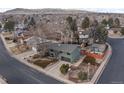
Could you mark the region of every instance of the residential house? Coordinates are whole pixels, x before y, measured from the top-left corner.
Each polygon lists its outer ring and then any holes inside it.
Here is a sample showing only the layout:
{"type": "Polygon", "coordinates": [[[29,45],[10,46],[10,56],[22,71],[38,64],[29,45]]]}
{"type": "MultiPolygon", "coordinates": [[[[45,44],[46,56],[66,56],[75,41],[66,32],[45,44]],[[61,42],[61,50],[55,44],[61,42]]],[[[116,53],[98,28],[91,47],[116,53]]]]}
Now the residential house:
{"type": "Polygon", "coordinates": [[[79,41],[82,45],[82,43],[85,44],[85,43],[92,44],[93,42],[92,38],[91,37],[91,31],[89,30],[86,31],[82,30],[83,31],[79,31],[79,41]]]}
{"type": "Polygon", "coordinates": [[[13,32],[13,36],[14,40],[16,40],[18,43],[23,44],[24,44],[25,40],[31,37],[32,37],[32,33],[28,32],[30,31],[18,29],[17,30],[13,32]]]}
{"type": "Polygon", "coordinates": [[[80,46],[76,44],[62,44],[52,43],[54,44],[50,44],[48,47],[48,50],[49,56],[54,57],[60,60],[70,62],[72,63],[79,59],[81,55],[80,54],[80,46]]]}
{"type": "Polygon", "coordinates": [[[108,45],[102,44],[93,44],[91,47],[91,53],[104,54],[104,53],[106,49],[106,46],[108,45]]]}
{"type": "Polygon", "coordinates": [[[35,52],[38,52],[38,46],[41,44],[50,42],[49,41],[49,40],[38,37],[34,36],[31,37],[25,40],[26,44],[35,52]]]}
{"type": "Polygon", "coordinates": [[[98,59],[102,59],[103,58],[105,54],[107,49],[107,45],[105,44],[92,44],[92,45],[88,47],[90,48],[84,51],[82,51],[82,54],[86,54],[87,55],[98,59]]]}
{"type": "Polygon", "coordinates": [[[20,23],[16,25],[15,28],[15,29],[19,28],[17,29],[24,29],[25,27],[25,25],[21,23],[20,23]]]}

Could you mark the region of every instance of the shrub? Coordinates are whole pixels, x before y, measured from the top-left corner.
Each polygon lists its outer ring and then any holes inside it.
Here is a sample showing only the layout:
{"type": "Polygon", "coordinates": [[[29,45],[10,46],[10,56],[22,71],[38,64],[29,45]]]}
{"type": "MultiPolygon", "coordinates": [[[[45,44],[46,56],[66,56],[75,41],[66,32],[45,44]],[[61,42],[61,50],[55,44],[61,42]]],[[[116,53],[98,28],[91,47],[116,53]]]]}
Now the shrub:
{"type": "Polygon", "coordinates": [[[88,64],[89,62],[91,65],[95,65],[96,63],[96,59],[94,57],[86,56],[83,61],[83,62],[88,64]]]}
{"type": "Polygon", "coordinates": [[[35,59],[40,58],[40,55],[38,54],[36,54],[31,58],[35,59]]]}
{"type": "Polygon", "coordinates": [[[88,76],[86,72],[79,71],[81,72],[78,73],[78,78],[81,80],[87,80],[88,76]]]}
{"type": "Polygon", "coordinates": [[[69,67],[69,64],[62,64],[60,68],[61,73],[65,75],[68,71],[69,67]]]}
{"type": "Polygon", "coordinates": [[[9,31],[13,31],[14,30],[15,22],[13,21],[7,21],[6,23],[5,21],[4,29],[9,31]]]}
{"type": "Polygon", "coordinates": [[[17,39],[13,39],[13,42],[16,43],[17,41],[17,39]]]}
{"type": "Polygon", "coordinates": [[[85,17],[83,21],[82,22],[82,27],[83,29],[88,28],[90,24],[90,20],[89,17],[85,17]]]}
{"type": "Polygon", "coordinates": [[[115,35],[117,32],[116,30],[112,32],[114,32],[115,35]]]}
{"type": "Polygon", "coordinates": [[[12,38],[10,37],[5,37],[5,40],[12,40],[12,38]]]}
{"type": "Polygon", "coordinates": [[[122,35],[124,35],[124,27],[122,27],[120,32],[121,32],[122,35]]]}

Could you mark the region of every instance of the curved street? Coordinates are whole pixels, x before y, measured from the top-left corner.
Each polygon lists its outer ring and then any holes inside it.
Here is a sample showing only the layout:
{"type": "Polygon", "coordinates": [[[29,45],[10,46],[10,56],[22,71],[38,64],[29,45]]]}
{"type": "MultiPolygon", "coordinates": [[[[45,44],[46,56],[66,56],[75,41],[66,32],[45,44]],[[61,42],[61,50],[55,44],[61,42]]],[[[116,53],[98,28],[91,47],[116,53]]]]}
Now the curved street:
{"type": "Polygon", "coordinates": [[[112,47],[112,55],[109,62],[108,63],[99,80],[97,83],[100,84],[118,84],[122,83],[120,84],[124,83],[124,71],[123,73],[124,69],[124,39],[110,39],[109,37],[108,42],[112,47]]]}
{"type": "Polygon", "coordinates": [[[2,40],[1,42],[1,37],[0,40],[0,74],[7,79],[9,84],[58,84],[56,83],[60,84],[63,83],[59,81],[54,79],[53,78],[46,75],[34,69],[29,67],[15,59],[9,56],[9,55],[3,44],[2,40]]]}

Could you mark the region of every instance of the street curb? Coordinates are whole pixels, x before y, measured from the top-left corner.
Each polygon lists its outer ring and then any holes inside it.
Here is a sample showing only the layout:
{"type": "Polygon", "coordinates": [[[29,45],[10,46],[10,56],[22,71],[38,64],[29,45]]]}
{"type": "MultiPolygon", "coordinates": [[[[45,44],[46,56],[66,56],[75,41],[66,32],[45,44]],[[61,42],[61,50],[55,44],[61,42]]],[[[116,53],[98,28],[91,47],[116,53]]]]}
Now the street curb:
{"type": "Polygon", "coordinates": [[[118,37],[108,36],[109,38],[116,39],[124,39],[124,36],[120,37],[118,37]]]}
{"type": "Polygon", "coordinates": [[[9,54],[9,55],[13,55],[13,54],[9,48],[8,48],[5,40],[2,34],[0,34],[0,36],[4,45],[4,46],[7,50],[9,54]]]}

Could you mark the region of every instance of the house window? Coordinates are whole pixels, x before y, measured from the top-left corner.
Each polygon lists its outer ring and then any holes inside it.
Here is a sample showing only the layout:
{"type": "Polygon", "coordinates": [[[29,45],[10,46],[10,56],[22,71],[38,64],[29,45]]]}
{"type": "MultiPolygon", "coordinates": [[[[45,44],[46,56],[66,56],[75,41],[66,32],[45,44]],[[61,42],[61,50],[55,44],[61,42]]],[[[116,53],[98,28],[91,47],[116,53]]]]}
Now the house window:
{"type": "Polygon", "coordinates": [[[51,52],[53,52],[53,49],[50,49],[51,52]]]}
{"type": "Polygon", "coordinates": [[[67,53],[67,55],[70,55],[70,53],[67,53]]]}
{"type": "Polygon", "coordinates": [[[61,50],[60,53],[63,53],[61,50]]]}

